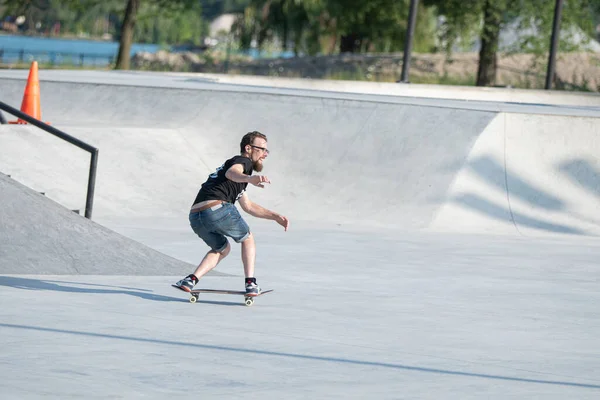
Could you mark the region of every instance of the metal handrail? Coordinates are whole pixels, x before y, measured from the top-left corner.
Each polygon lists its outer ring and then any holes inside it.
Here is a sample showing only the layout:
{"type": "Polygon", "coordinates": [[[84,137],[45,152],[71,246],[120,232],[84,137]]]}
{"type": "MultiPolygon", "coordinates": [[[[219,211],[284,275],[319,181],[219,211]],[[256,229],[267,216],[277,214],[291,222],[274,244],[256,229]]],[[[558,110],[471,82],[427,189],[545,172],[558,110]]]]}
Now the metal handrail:
{"type": "Polygon", "coordinates": [[[0,101],[0,109],[1,109],[41,129],[66,141],[90,153],[91,154],[89,175],[88,180],[85,214],[86,218],[91,219],[93,206],[93,201],[95,186],[97,167],[98,155],[99,149],[88,144],[53,127],[26,114],[0,101]]]}

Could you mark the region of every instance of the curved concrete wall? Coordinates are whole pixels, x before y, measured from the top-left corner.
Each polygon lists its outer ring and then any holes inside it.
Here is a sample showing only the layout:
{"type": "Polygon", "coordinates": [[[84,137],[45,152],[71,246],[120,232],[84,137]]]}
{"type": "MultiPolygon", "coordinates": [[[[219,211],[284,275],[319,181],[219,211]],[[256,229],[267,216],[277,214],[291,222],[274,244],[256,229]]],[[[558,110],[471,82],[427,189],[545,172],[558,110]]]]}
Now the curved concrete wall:
{"type": "MultiPolygon", "coordinates": [[[[56,126],[101,149],[94,217],[132,217],[181,215],[187,211],[201,183],[226,158],[238,153],[241,136],[249,130],[259,130],[268,135],[271,150],[265,171],[274,183],[266,190],[250,189],[251,198],[268,207],[279,209],[294,219],[344,224],[383,225],[399,228],[421,228],[427,225],[476,139],[495,114],[491,112],[336,99],[209,91],[189,91],[149,88],[46,83],[44,119],[55,122],[56,126]]],[[[3,127],[2,136],[4,146],[20,150],[7,154],[0,166],[33,187],[42,188],[57,201],[73,207],[85,197],[87,154],[31,127],[3,127]]]]}
{"type": "Polygon", "coordinates": [[[547,116],[502,113],[489,125],[479,138],[462,169],[457,176],[448,195],[448,202],[441,207],[431,227],[440,230],[507,232],[515,231],[524,235],[548,233],[564,233],[594,235],[600,234],[600,122],[598,118],[547,116]]]}
{"type": "MultiPolygon", "coordinates": [[[[201,183],[224,159],[238,153],[240,137],[249,130],[260,130],[268,135],[271,152],[264,172],[274,183],[265,190],[249,188],[250,197],[259,203],[287,214],[290,218],[321,223],[395,228],[522,234],[558,233],[597,234],[599,198],[598,118],[487,111],[464,105],[457,109],[440,101],[415,105],[391,102],[389,97],[364,100],[319,94],[312,96],[258,92],[230,89],[169,89],[159,82],[152,87],[107,85],[92,83],[45,82],[43,88],[43,119],[101,149],[94,215],[96,219],[125,218],[184,218],[201,183]]],[[[0,169],[34,189],[46,191],[49,197],[70,208],[83,208],[89,155],[31,127],[4,126],[0,128],[0,142],[3,148],[0,169]]],[[[22,81],[1,80],[6,97],[15,104],[22,93],[22,81]]]]}

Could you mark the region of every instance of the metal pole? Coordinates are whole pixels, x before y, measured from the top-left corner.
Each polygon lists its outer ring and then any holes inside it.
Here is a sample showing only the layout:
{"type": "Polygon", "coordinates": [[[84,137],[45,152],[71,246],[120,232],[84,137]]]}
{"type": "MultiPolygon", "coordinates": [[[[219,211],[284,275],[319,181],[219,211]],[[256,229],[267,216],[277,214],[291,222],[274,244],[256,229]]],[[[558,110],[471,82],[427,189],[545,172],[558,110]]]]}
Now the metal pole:
{"type": "Polygon", "coordinates": [[[551,40],[551,46],[549,56],[547,72],[545,87],[546,90],[550,90],[552,87],[552,83],[554,79],[555,72],[556,52],[558,46],[560,30],[560,25],[561,15],[563,4],[563,0],[556,0],[552,35],[551,40]]]}
{"type": "Polygon", "coordinates": [[[88,184],[86,201],[85,216],[86,218],[91,219],[92,215],[96,176],[98,157],[99,150],[95,148],[95,151],[91,152],[91,157],[88,184]]]}
{"type": "Polygon", "coordinates": [[[418,4],[418,0],[411,0],[409,15],[408,27],[407,34],[404,51],[402,71],[401,78],[399,82],[409,83],[408,79],[412,49],[412,45],[414,33],[414,28],[416,24],[416,20],[418,4]]]}

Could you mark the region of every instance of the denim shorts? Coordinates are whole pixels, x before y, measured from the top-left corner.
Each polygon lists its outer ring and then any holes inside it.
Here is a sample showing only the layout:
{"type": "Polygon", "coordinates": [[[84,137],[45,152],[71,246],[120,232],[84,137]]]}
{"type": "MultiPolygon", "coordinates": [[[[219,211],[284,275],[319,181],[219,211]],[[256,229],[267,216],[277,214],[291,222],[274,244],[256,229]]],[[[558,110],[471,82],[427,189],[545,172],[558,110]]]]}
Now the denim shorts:
{"type": "Polygon", "coordinates": [[[221,206],[214,207],[198,212],[193,212],[189,214],[189,218],[190,224],[193,230],[211,249],[217,252],[223,251],[227,246],[228,242],[226,236],[231,237],[235,242],[239,243],[243,241],[250,235],[250,231],[249,227],[240,214],[238,210],[233,204],[224,202],[221,206]]]}

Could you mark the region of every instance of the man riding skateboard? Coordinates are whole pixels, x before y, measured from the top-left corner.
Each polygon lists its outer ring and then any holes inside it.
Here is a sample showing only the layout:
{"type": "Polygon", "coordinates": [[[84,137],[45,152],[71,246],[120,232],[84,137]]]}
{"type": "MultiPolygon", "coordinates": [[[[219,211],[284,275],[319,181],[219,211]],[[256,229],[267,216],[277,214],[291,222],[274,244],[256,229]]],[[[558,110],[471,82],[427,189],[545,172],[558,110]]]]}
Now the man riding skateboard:
{"type": "Polygon", "coordinates": [[[241,244],[241,253],[245,276],[246,296],[258,296],[261,290],[254,275],[255,261],[255,240],[249,228],[234,204],[238,199],[242,209],[252,216],[275,221],[287,230],[290,222],[286,217],[250,201],[246,191],[248,183],[260,188],[271,181],[264,175],[252,175],[253,171],[262,172],[264,159],[269,155],[266,136],[258,131],[252,131],[243,136],[240,145],[240,155],[230,158],[210,176],[200,189],[190,210],[189,219],[193,231],[211,248],[193,273],[177,282],[174,286],[189,293],[199,280],[229,254],[231,248],[226,236],[241,244]]]}

